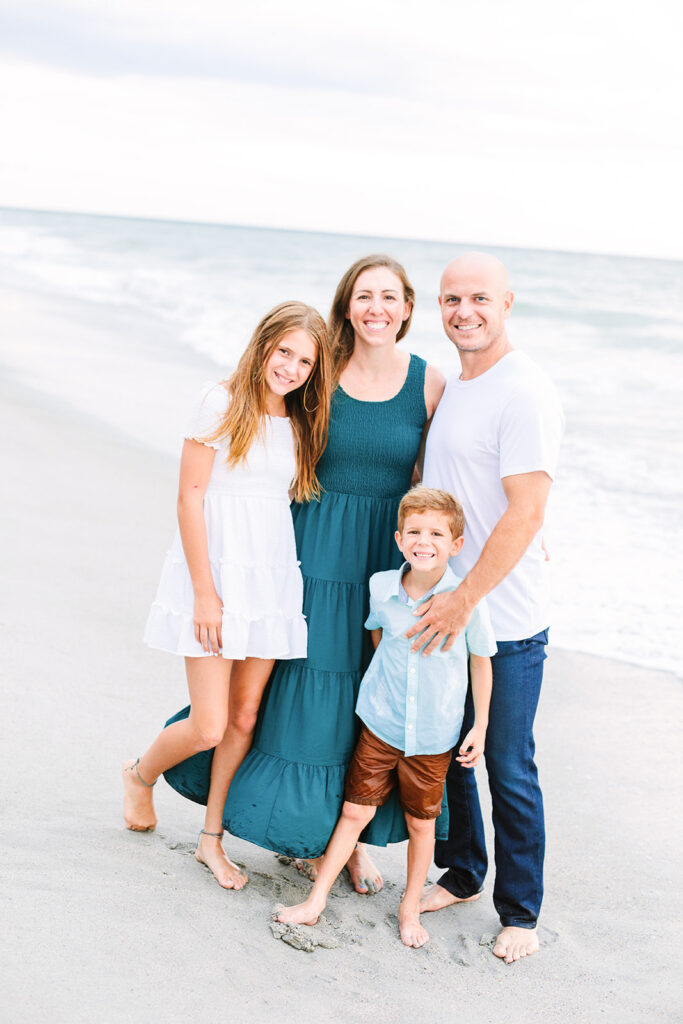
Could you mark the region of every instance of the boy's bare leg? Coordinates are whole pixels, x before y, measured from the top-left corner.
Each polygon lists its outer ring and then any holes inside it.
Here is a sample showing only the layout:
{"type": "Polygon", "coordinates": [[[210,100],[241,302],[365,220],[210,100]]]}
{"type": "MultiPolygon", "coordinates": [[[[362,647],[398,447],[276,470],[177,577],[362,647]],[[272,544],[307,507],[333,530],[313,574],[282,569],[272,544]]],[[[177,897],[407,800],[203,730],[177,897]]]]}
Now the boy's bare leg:
{"type": "Polygon", "coordinates": [[[355,804],[345,801],[342,809],[342,813],[318,870],[317,876],[308,899],[304,903],[281,909],[275,913],[275,919],[282,923],[315,925],[326,904],[327,897],[331,888],[355,847],[359,836],[376,812],[376,806],[355,804]]]}
{"type": "Polygon", "coordinates": [[[208,867],[222,888],[239,890],[248,882],[248,876],[226,856],[221,843],[223,828],[222,819],[229,788],[236,772],[251,747],[260,701],[274,664],[273,660],[250,658],[233,662],[229,685],[228,722],[222,741],[215,749],[212,761],[210,787],[203,831],[200,835],[195,854],[197,860],[208,867]]]}
{"type": "Polygon", "coordinates": [[[407,880],[406,889],[399,907],[398,916],[400,939],[406,945],[418,949],[430,940],[426,930],[420,923],[420,899],[426,880],[432,858],[435,830],[435,819],[418,819],[406,812],[405,817],[409,834],[408,851],[407,880]]]}

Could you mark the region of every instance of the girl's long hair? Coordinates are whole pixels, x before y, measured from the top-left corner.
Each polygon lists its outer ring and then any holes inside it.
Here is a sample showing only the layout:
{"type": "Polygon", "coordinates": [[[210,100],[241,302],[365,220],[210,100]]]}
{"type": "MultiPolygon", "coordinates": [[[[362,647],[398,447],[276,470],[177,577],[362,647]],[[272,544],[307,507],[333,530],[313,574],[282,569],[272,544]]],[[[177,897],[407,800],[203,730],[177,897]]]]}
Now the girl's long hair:
{"type": "Polygon", "coordinates": [[[301,328],[308,333],[317,348],[315,363],[304,385],[284,396],[287,413],[290,418],[295,439],[296,471],[292,486],[293,497],[299,502],[321,497],[321,489],[315,473],[316,465],[327,443],[332,362],[327,330],[324,320],[314,308],[297,301],[280,303],[262,318],[228,383],[231,400],[223,421],[214,433],[206,438],[211,441],[229,441],[228,466],[247,461],[248,453],[255,438],[264,436],[267,390],[264,371],[267,361],[285,335],[301,328]]]}
{"type": "Polygon", "coordinates": [[[394,273],[401,281],[405,300],[411,304],[410,314],[403,323],[396,337],[397,342],[407,334],[411,323],[415,300],[415,292],[402,265],[386,254],[374,254],[357,260],[341,278],[334,297],[328,321],[328,327],[334,362],[334,378],[336,382],[347,364],[353,352],[354,346],[354,330],[347,316],[356,280],[363,271],[377,267],[385,267],[394,273]]]}

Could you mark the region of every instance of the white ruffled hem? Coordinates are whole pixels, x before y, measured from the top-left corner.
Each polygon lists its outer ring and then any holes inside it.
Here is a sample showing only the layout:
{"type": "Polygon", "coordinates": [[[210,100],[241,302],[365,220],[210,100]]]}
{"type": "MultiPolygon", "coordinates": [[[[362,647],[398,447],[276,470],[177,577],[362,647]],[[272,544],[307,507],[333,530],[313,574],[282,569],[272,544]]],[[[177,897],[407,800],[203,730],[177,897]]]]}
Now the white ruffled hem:
{"type": "MultiPolygon", "coordinates": [[[[224,659],[243,660],[248,657],[284,660],[307,657],[307,624],[304,616],[287,617],[281,613],[252,619],[232,613],[224,612],[222,623],[223,648],[220,653],[224,659]]],[[[187,657],[211,657],[195,639],[193,617],[183,612],[174,612],[155,602],[150,610],[143,641],[152,648],[187,657]]]]}
{"type": "MultiPolygon", "coordinates": [[[[303,599],[303,583],[298,563],[294,561],[280,565],[237,564],[224,560],[210,562],[214,585],[223,605],[225,615],[249,621],[279,617],[294,618],[301,614],[303,599]]],[[[194,591],[186,562],[177,560],[171,551],[164,564],[155,601],[169,616],[183,615],[192,620],[194,611],[194,591]]]]}

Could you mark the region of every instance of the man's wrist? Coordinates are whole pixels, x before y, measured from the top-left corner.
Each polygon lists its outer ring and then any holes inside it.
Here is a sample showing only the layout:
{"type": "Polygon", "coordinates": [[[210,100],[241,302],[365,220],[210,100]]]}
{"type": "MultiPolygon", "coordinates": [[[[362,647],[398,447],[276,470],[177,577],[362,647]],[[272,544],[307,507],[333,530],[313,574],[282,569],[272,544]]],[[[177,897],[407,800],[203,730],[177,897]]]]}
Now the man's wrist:
{"type": "Polygon", "coordinates": [[[457,597],[458,601],[465,606],[467,613],[471,614],[475,607],[478,601],[478,599],[473,595],[467,578],[465,578],[454,593],[457,597]]]}

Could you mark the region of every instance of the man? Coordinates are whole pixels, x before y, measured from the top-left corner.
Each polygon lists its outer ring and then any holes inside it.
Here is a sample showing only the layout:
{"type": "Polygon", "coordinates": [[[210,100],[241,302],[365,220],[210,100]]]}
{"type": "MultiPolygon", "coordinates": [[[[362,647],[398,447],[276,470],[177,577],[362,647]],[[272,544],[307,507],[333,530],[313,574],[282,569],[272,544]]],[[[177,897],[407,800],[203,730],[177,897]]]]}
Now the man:
{"type": "MultiPolygon", "coordinates": [[[[504,264],[488,254],[470,253],[451,262],[443,273],[439,300],[445,332],[458,349],[463,371],[450,377],[427,438],[424,484],[450,491],[462,502],[466,517],[465,545],[452,566],[465,580],[453,593],[436,595],[415,611],[422,616],[406,636],[414,637],[413,650],[423,643],[422,629],[430,639],[425,655],[443,643],[447,650],[464,627],[478,601],[486,594],[499,652],[493,658],[493,691],[485,753],[492,799],[496,865],[493,900],[503,926],[492,952],[509,964],[538,950],[537,923],[543,892],[544,823],[542,798],[534,762],[533,722],[540,692],[548,624],[544,587],[544,555],[541,530],[563,430],[563,414],[551,381],[526,355],[513,349],[505,329],[514,302],[504,264]]],[[[451,824],[448,839],[436,842],[435,864],[448,869],[438,883],[425,891],[420,910],[427,912],[479,897],[487,867],[483,825],[473,771],[453,760],[446,783],[451,824]]],[[[471,704],[463,725],[463,737],[471,725],[471,704]]]]}

